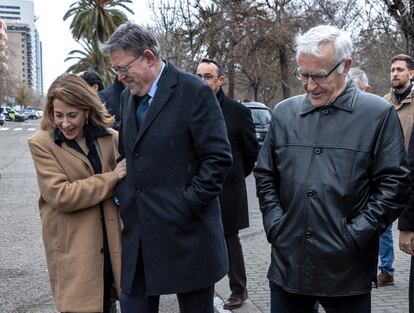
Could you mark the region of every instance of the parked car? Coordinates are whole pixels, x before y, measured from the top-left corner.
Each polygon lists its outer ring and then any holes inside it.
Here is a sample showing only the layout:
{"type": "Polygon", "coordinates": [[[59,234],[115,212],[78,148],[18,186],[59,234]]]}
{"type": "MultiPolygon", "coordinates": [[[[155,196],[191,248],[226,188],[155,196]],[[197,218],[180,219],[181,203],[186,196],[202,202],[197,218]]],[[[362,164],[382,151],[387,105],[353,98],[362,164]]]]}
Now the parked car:
{"type": "Polygon", "coordinates": [[[41,110],[35,110],[36,113],[39,117],[40,119],[43,115],[43,111],[41,110]]]}
{"type": "Polygon", "coordinates": [[[4,114],[0,113],[0,126],[3,126],[6,120],[6,118],[4,114]]]}
{"type": "Polygon", "coordinates": [[[10,121],[12,120],[11,117],[10,117],[8,112],[2,107],[0,107],[0,114],[3,114],[5,117],[5,121],[10,121]]]}
{"type": "Polygon", "coordinates": [[[255,125],[256,137],[258,141],[260,148],[262,147],[265,137],[268,131],[268,127],[270,126],[271,116],[271,110],[265,104],[258,102],[242,102],[245,106],[249,108],[251,112],[254,125],[255,125]]]}
{"type": "Polygon", "coordinates": [[[14,118],[13,112],[10,116],[10,113],[12,111],[9,111],[5,108],[7,107],[0,107],[0,113],[4,115],[5,116],[5,120],[8,121],[12,121],[14,118]]]}
{"type": "Polygon", "coordinates": [[[39,119],[41,116],[40,111],[32,109],[31,109],[25,108],[27,109],[24,109],[20,112],[28,117],[28,119],[39,119]]]}
{"type": "Polygon", "coordinates": [[[18,122],[22,122],[27,120],[29,118],[26,115],[19,112],[15,112],[15,121],[18,122]]]}
{"type": "Polygon", "coordinates": [[[1,107],[0,109],[0,113],[4,114],[6,118],[6,120],[11,121],[22,122],[26,120],[27,120],[27,116],[21,113],[15,111],[13,108],[9,107],[1,107]]]}

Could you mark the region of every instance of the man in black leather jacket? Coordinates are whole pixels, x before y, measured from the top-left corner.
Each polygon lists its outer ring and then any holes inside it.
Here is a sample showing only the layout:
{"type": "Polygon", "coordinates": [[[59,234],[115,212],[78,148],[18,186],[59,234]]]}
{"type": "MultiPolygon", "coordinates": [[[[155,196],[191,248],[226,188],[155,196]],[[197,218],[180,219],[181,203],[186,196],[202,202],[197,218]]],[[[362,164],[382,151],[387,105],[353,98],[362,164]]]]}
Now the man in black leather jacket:
{"type": "Polygon", "coordinates": [[[409,190],[409,173],[401,128],[396,112],[388,102],[377,96],[359,91],[347,75],[352,62],[352,44],[349,34],[332,26],[318,26],[296,37],[298,66],[294,74],[301,82],[306,94],[290,98],[280,103],[275,107],[270,128],[254,172],[256,178],[257,190],[267,238],[272,245],[272,258],[268,275],[271,289],[271,313],[311,312],[317,300],[327,313],[339,312],[367,313],[371,311],[370,304],[371,281],[375,280],[378,251],[378,237],[399,215],[405,207],[409,190]]]}

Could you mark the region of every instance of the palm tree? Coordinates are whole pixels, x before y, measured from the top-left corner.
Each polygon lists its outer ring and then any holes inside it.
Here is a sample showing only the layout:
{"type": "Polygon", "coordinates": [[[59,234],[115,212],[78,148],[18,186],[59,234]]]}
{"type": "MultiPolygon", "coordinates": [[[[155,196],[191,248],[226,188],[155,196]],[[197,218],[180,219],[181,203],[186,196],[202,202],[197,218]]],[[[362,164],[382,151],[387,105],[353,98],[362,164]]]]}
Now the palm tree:
{"type": "Polygon", "coordinates": [[[102,42],[106,41],[118,26],[127,21],[127,17],[125,13],[118,8],[122,8],[132,14],[134,13],[127,5],[128,3],[132,3],[132,0],[80,0],[71,4],[69,9],[65,14],[63,18],[64,21],[73,15],[73,19],[70,26],[74,39],[78,40],[82,38],[88,41],[97,41],[102,42]]]}
{"type": "Polygon", "coordinates": [[[78,73],[86,70],[90,68],[96,71],[100,75],[104,85],[110,85],[113,80],[113,76],[111,68],[110,63],[107,56],[102,55],[100,51],[97,43],[89,43],[84,41],[83,43],[79,42],[82,48],[83,49],[76,49],[69,52],[65,62],[72,60],[77,60],[77,62],[70,66],[66,71],[67,72],[78,73]],[[103,70],[99,65],[104,64],[103,70]]]}
{"type": "Polygon", "coordinates": [[[133,2],[132,0],[80,0],[71,4],[69,9],[64,15],[63,20],[74,17],[70,25],[70,29],[75,40],[82,41],[81,45],[84,50],[72,50],[69,54],[65,61],[77,59],[79,62],[71,66],[66,71],[77,73],[88,68],[92,68],[99,73],[105,85],[109,84],[112,80],[113,76],[109,63],[109,59],[101,54],[99,47],[99,43],[106,41],[118,26],[127,21],[127,16],[121,9],[125,10],[134,15],[134,12],[126,5],[133,2]]]}

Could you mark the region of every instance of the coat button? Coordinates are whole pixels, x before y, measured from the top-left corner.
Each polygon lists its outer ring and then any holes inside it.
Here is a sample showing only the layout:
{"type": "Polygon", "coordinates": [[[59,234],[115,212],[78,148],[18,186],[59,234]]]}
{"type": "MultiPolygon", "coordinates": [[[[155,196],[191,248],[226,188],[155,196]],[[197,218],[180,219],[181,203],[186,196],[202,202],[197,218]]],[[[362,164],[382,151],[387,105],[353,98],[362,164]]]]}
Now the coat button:
{"type": "Polygon", "coordinates": [[[103,253],[104,249],[102,247],[100,250],[100,253],[103,253]]]}
{"type": "Polygon", "coordinates": [[[322,114],[324,115],[328,115],[329,114],[329,110],[328,109],[324,109],[323,111],[322,109],[322,114]]]}
{"type": "Polygon", "coordinates": [[[312,191],[308,191],[307,194],[307,196],[312,197],[314,194],[314,192],[312,191]]]}
{"type": "Polygon", "coordinates": [[[315,154],[319,155],[322,151],[320,148],[315,148],[314,153],[315,151],[315,154]]]}
{"type": "Polygon", "coordinates": [[[139,158],[140,156],[140,154],[136,153],[134,155],[135,158],[139,158]]]}
{"type": "Polygon", "coordinates": [[[306,239],[310,239],[312,236],[311,232],[307,231],[306,233],[305,231],[305,237],[306,239]]]}
{"type": "Polygon", "coordinates": [[[118,207],[120,206],[120,201],[118,197],[119,196],[114,196],[113,199],[114,204],[118,207]]]}

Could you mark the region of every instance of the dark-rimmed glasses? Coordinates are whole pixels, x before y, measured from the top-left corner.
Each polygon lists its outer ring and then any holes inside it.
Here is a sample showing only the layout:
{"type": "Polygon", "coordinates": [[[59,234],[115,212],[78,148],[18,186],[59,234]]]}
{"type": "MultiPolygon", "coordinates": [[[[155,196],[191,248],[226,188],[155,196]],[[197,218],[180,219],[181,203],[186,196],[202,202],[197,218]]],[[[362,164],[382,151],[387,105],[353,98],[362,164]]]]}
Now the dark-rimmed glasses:
{"type": "Polygon", "coordinates": [[[218,78],[220,76],[216,76],[206,73],[208,74],[200,75],[202,74],[197,74],[198,77],[205,80],[205,81],[209,81],[214,78],[218,78]]]}
{"type": "Polygon", "coordinates": [[[301,73],[298,71],[299,67],[299,66],[296,68],[293,74],[295,75],[297,79],[303,82],[306,82],[310,79],[308,78],[312,78],[314,82],[318,83],[326,81],[329,75],[335,71],[345,60],[342,60],[337,64],[326,74],[311,74],[301,73]]]}
{"type": "Polygon", "coordinates": [[[140,57],[136,57],[132,60],[126,65],[122,67],[112,67],[112,70],[117,74],[127,74],[129,70],[130,66],[133,62],[139,58],[140,57]]]}

